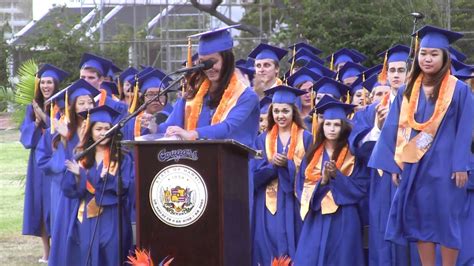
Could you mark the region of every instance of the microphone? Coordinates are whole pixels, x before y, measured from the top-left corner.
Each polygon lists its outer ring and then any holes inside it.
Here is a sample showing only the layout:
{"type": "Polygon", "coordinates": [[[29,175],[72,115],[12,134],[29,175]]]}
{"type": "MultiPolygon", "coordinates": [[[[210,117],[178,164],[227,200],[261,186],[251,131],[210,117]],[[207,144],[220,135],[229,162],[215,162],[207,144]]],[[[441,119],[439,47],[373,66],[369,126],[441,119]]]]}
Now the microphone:
{"type": "Polygon", "coordinates": [[[417,19],[423,19],[425,17],[423,13],[419,12],[414,12],[410,13],[410,15],[417,19]]]}
{"type": "Polygon", "coordinates": [[[200,70],[207,70],[211,68],[216,63],[212,60],[208,60],[204,61],[191,67],[183,68],[179,69],[172,73],[172,74],[189,73],[194,72],[200,70]]]}

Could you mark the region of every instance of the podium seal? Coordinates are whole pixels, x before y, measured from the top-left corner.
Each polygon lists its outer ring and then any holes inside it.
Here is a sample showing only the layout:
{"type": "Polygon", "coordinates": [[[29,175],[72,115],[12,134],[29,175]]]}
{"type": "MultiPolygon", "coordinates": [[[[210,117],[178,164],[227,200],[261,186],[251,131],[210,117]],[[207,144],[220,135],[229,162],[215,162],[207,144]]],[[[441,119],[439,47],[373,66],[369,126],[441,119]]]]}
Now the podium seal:
{"type": "Polygon", "coordinates": [[[190,225],[199,220],[206,208],[208,199],[208,194],[206,186],[203,179],[197,171],[190,167],[180,164],[174,164],[162,169],[154,178],[150,186],[149,197],[151,206],[156,216],[164,223],[173,227],[185,227],[190,225]]]}

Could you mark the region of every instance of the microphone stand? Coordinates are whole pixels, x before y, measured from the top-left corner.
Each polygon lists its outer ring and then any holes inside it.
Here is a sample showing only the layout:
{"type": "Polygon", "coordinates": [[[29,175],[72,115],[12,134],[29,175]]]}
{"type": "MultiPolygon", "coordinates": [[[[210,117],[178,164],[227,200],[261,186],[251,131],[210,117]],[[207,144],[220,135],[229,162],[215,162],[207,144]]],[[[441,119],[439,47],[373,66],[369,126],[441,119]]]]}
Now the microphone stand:
{"type": "MultiPolygon", "coordinates": [[[[104,140],[112,135],[112,143],[121,134],[120,130],[124,127],[126,123],[146,109],[147,106],[154,101],[159,100],[160,97],[169,91],[187,74],[185,73],[170,83],[165,89],[161,90],[158,94],[141,105],[137,110],[123,118],[116,124],[109,129],[103,136],[80,153],[74,156],[74,160],[77,161],[82,158],[104,140]]],[[[121,169],[121,145],[120,140],[116,142],[116,150],[118,153],[118,161],[117,188],[118,227],[118,246],[119,250],[118,254],[120,263],[123,261],[123,251],[122,218],[122,182],[121,169]]],[[[90,258],[90,254],[95,234],[95,229],[99,221],[100,217],[98,215],[92,237],[89,245],[89,249],[87,257],[86,265],[90,258]]],[[[104,189],[102,189],[101,201],[99,205],[100,207],[103,197],[104,189]]],[[[104,179],[107,183],[108,172],[104,179]]],[[[167,76],[175,74],[175,72],[168,74],[167,76]]],[[[105,188],[105,182],[103,187],[105,188]]]]}
{"type": "Polygon", "coordinates": [[[411,35],[410,50],[409,55],[406,62],[407,66],[407,73],[409,73],[411,71],[415,56],[417,51],[415,50],[413,46],[414,44],[414,39],[417,37],[413,35],[415,35],[417,26],[418,20],[423,18],[424,17],[414,16],[412,33],[411,35]]]}

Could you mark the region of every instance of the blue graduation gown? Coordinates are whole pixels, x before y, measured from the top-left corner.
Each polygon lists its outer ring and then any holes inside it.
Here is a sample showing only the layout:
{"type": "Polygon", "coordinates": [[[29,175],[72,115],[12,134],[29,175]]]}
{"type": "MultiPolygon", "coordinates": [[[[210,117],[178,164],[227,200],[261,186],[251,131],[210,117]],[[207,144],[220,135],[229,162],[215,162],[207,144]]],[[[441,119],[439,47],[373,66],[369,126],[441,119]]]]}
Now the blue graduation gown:
{"type": "MultiPolygon", "coordinates": [[[[363,247],[360,218],[357,208],[358,202],[363,198],[366,193],[368,181],[368,176],[364,175],[364,166],[356,162],[351,176],[345,176],[338,170],[337,176],[326,185],[322,186],[318,183],[313,193],[309,210],[303,223],[303,227],[300,235],[295,256],[293,260],[295,265],[364,265],[363,247]],[[332,192],[335,202],[339,207],[336,213],[321,215],[321,201],[329,190],[332,192]]],[[[301,165],[299,173],[296,182],[297,195],[300,199],[305,178],[304,173],[308,163],[305,158],[301,165]]],[[[328,153],[323,152],[323,163],[329,159],[328,153]]]]}
{"type": "MultiPolygon", "coordinates": [[[[469,88],[463,81],[457,81],[452,101],[441,123],[430,148],[418,163],[405,163],[403,172],[394,161],[394,156],[400,110],[405,87],[400,88],[397,96],[392,104],[379,140],[376,144],[369,163],[370,167],[381,169],[390,173],[401,174],[401,181],[392,203],[385,238],[399,244],[406,244],[406,241],[420,241],[434,242],[455,249],[461,248],[460,215],[466,199],[466,190],[455,187],[455,181],[451,177],[453,172],[460,172],[469,170],[470,153],[468,144],[471,140],[472,119],[473,113],[469,88]]],[[[415,116],[416,121],[425,123],[432,115],[436,104],[427,100],[424,93],[420,92],[418,106],[415,116]]],[[[417,130],[412,130],[411,139],[417,134],[417,130]]]]}
{"type": "MultiPolygon", "coordinates": [[[[370,178],[368,204],[365,209],[368,216],[369,230],[369,248],[368,265],[408,265],[408,258],[417,258],[418,254],[415,246],[410,255],[407,248],[390,242],[385,240],[385,233],[391,202],[396,190],[389,173],[385,172],[380,176],[376,169],[369,169],[370,173],[370,178]]],[[[367,165],[376,141],[368,141],[359,146],[360,141],[371,131],[375,124],[376,107],[379,103],[375,103],[356,113],[353,119],[353,128],[349,140],[351,150],[363,164],[367,165]]],[[[411,265],[418,265],[415,260],[411,265]]],[[[364,210],[364,208],[359,208],[359,211],[364,210]]]]}
{"type": "MultiPolygon", "coordinates": [[[[295,252],[298,235],[301,228],[302,222],[299,216],[295,210],[296,203],[294,195],[294,176],[294,169],[276,166],[268,162],[265,150],[265,140],[268,132],[265,132],[258,136],[256,143],[256,150],[263,150],[263,159],[253,160],[253,179],[255,193],[254,200],[252,231],[254,233],[253,237],[252,254],[253,260],[252,265],[270,265],[273,258],[275,258],[286,255],[293,256],[295,252]],[[275,179],[278,179],[277,212],[273,216],[266,207],[265,203],[266,193],[266,186],[275,179]]],[[[305,150],[311,145],[312,139],[310,132],[304,131],[303,135],[303,139],[305,150]]],[[[277,152],[283,153],[283,145],[278,137],[277,146],[277,152]]],[[[287,152],[290,140],[286,148],[287,152]]]]}
{"type": "MultiPolygon", "coordinates": [[[[204,98],[204,102],[197,124],[196,130],[200,139],[233,139],[242,143],[248,146],[252,146],[256,139],[259,123],[259,98],[251,88],[247,88],[242,94],[235,105],[229,113],[224,121],[211,126],[211,122],[215,109],[210,109],[209,105],[210,97],[208,93],[204,98]]],[[[172,112],[167,121],[159,125],[159,132],[163,134],[168,126],[175,126],[184,127],[184,117],[186,100],[179,98],[172,112]]]]}
{"type": "MultiPolygon", "coordinates": [[[[95,164],[89,169],[80,168],[80,180],[76,184],[76,176],[67,170],[62,182],[61,187],[65,195],[70,198],[77,199],[68,236],[66,249],[68,250],[67,265],[120,265],[124,262],[118,260],[118,239],[117,178],[113,175],[108,176],[107,183],[100,175],[103,166],[101,161],[100,165],[95,164]],[[80,202],[84,200],[86,205],[90,202],[94,197],[97,205],[102,207],[103,211],[100,215],[92,218],[87,218],[87,211],[84,211],[82,223],[78,220],[77,215],[80,202]],[[87,255],[94,230],[99,219],[96,230],[90,257],[90,264],[86,264],[87,255]],[[96,190],[96,194],[91,194],[86,188],[86,181],[88,180],[96,190]],[[105,191],[101,197],[103,188],[105,191]]],[[[130,249],[132,240],[131,225],[125,195],[124,200],[124,209],[122,214],[123,224],[122,232],[123,234],[123,254],[126,255],[130,249]]],[[[126,195],[133,172],[131,168],[131,158],[124,155],[121,167],[123,184],[123,191],[126,195]]]]}
{"type": "Polygon", "coordinates": [[[22,234],[26,235],[41,236],[41,225],[43,224],[47,235],[51,234],[50,233],[50,188],[51,186],[50,179],[46,179],[36,163],[36,152],[37,144],[48,126],[43,123],[37,127],[33,117],[34,113],[32,105],[27,105],[25,118],[20,127],[20,141],[26,149],[30,149],[26,179],[24,203],[23,222],[22,234]]]}

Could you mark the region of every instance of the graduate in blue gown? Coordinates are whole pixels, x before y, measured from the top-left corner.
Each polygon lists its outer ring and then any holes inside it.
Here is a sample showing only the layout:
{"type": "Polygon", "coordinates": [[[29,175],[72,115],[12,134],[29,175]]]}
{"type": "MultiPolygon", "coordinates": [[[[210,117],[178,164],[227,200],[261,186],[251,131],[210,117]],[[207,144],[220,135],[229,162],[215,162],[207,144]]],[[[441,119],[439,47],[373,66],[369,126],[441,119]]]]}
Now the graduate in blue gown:
{"type": "MultiPolygon", "coordinates": [[[[77,162],[73,160],[66,160],[67,171],[61,183],[61,187],[66,197],[74,199],[79,203],[74,209],[65,249],[69,251],[66,265],[121,265],[124,261],[118,257],[118,213],[117,204],[118,200],[117,189],[117,175],[121,173],[124,196],[128,189],[133,173],[129,156],[125,155],[121,162],[117,162],[118,156],[115,146],[108,137],[100,143],[81,159],[77,162]]],[[[80,114],[84,117],[90,116],[87,120],[88,125],[84,137],[77,147],[77,151],[83,151],[91,144],[99,139],[113,126],[114,117],[120,114],[113,109],[105,105],[80,114]]],[[[122,214],[123,254],[127,254],[131,245],[131,230],[130,215],[127,211],[127,205],[125,202],[122,214]]],[[[126,195],[122,198],[126,201],[126,195]]]]}
{"type": "Polygon", "coordinates": [[[67,265],[66,260],[68,257],[69,252],[66,248],[66,242],[74,210],[78,204],[78,200],[65,197],[60,188],[61,181],[63,180],[65,171],[65,160],[70,159],[74,156],[74,150],[84,134],[84,129],[86,125],[85,121],[78,113],[86,111],[94,107],[94,99],[100,92],[87,82],[81,79],[72,84],[67,91],[56,95],[57,98],[67,98],[63,117],[59,119],[53,119],[52,124],[56,132],[47,138],[43,138],[41,148],[42,156],[38,159],[38,163],[45,173],[51,176],[52,181],[51,186],[51,196],[55,199],[51,206],[55,210],[51,234],[51,253],[49,261],[49,265],[67,265]]]}
{"type": "Polygon", "coordinates": [[[361,63],[367,59],[367,57],[360,53],[352,49],[344,48],[343,48],[339,50],[326,57],[326,60],[329,64],[329,68],[334,71],[338,72],[347,62],[360,63],[361,63]]]}
{"type": "Polygon", "coordinates": [[[296,204],[294,194],[294,171],[290,172],[287,166],[290,160],[298,167],[304,155],[305,151],[311,144],[312,138],[309,132],[304,129],[304,125],[295,103],[298,97],[306,92],[286,86],[281,85],[266,91],[267,95],[273,93],[272,102],[268,111],[268,129],[258,137],[255,149],[263,151],[262,159],[255,159],[253,163],[253,174],[255,191],[254,202],[252,231],[254,232],[252,250],[252,265],[270,265],[273,259],[285,255],[294,256],[299,233],[301,229],[302,221],[295,211],[296,204]]]}
{"type": "Polygon", "coordinates": [[[348,147],[348,137],[351,130],[351,126],[347,119],[347,114],[351,112],[354,106],[344,104],[325,96],[316,107],[317,111],[323,113],[323,121],[318,129],[315,143],[310,147],[303,160],[296,178],[296,195],[301,205],[297,213],[304,219],[303,226],[297,246],[296,254],[293,259],[295,265],[364,265],[361,226],[357,205],[366,193],[366,188],[368,181],[365,168],[351,153],[348,147]]]}
{"type": "MultiPolygon", "coordinates": [[[[367,166],[374,146],[379,137],[382,126],[389,109],[390,103],[389,95],[393,93],[395,96],[398,89],[405,81],[406,59],[408,58],[409,48],[402,45],[396,45],[381,54],[383,57],[387,53],[386,67],[385,68],[387,81],[379,81],[379,77],[380,73],[376,72],[360,85],[372,91],[374,103],[368,106],[364,109],[356,113],[353,120],[353,129],[349,138],[351,149],[357,157],[367,166]],[[387,86],[386,82],[392,81],[395,75],[399,85],[395,84],[391,84],[387,86]],[[404,73],[398,73],[400,69],[404,73]],[[378,110],[378,116],[376,116],[378,110]]],[[[365,207],[368,211],[369,225],[369,254],[368,265],[408,265],[409,258],[407,248],[392,243],[384,239],[387,221],[392,199],[396,189],[391,180],[390,173],[370,169],[370,174],[371,178],[369,188],[369,205],[365,207]]],[[[418,256],[415,248],[415,252],[411,254],[414,258],[418,256]]]]}
{"type": "Polygon", "coordinates": [[[139,73],[137,69],[133,67],[130,67],[126,69],[118,76],[117,82],[117,86],[119,91],[120,96],[120,100],[128,105],[129,107],[131,102],[133,93],[133,87],[130,81],[134,79],[135,75],[139,73]]]}
{"type": "Polygon", "coordinates": [[[184,139],[233,139],[251,147],[256,139],[259,123],[259,99],[252,89],[243,85],[239,80],[234,72],[233,40],[227,28],[222,28],[201,34],[198,50],[200,62],[210,60],[215,62],[211,69],[196,73],[192,78],[188,85],[187,91],[183,98],[178,99],[173,111],[166,122],[159,125],[158,132],[164,133],[168,136],[174,136],[184,139]]]}
{"type": "Polygon", "coordinates": [[[39,169],[36,163],[36,152],[37,146],[44,133],[47,131],[50,125],[50,104],[44,103],[59,90],[59,83],[67,77],[68,73],[50,64],[45,64],[38,70],[37,77],[39,78],[37,86],[32,104],[27,106],[26,111],[25,118],[20,127],[20,141],[26,149],[30,149],[30,153],[26,178],[24,206],[23,221],[23,227],[22,234],[29,235],[38,236],[42,238],[43,246],[43,255],[40,261],[46,262],[49,256],[50,246],[49,240],[51,231],[50,224],[50,194],[51,180],[45,177],[43,172],[39,169]]]}
{"type": "Polygon", "coordinates": [[[460,38],[461,34],[430,26],[426,26],[418,31],[418,36],[421,37],[420,48],[416,55],[412,77],[406,87],[400,88],[387,117],[379,139],[375,146],[369,163],[370,167],[383,170],[392,174],[393,182],[399,185],[393,200],[389,215],[385,238],[399,244],[404,244],[408,241],[417,243],[421,261],[425,265],[435,265],[435,242],[441,246],[443,265],[454,265],[462,242],[460,226],[460,215],[466,199],[465,185],[469,168],[470,153],[469,146],[473,112],[469,87],[449,74],[450,65],[448,49],[450,43],[460,38]],[[408,98],[410,102],[417,101],[416,109],[409,105],[408,98]],[[428,82],[435,77],[440,77],[434,82],[428,82]],[[445,80],[444,85],[440,87],[441,80],[445,80]]]}

